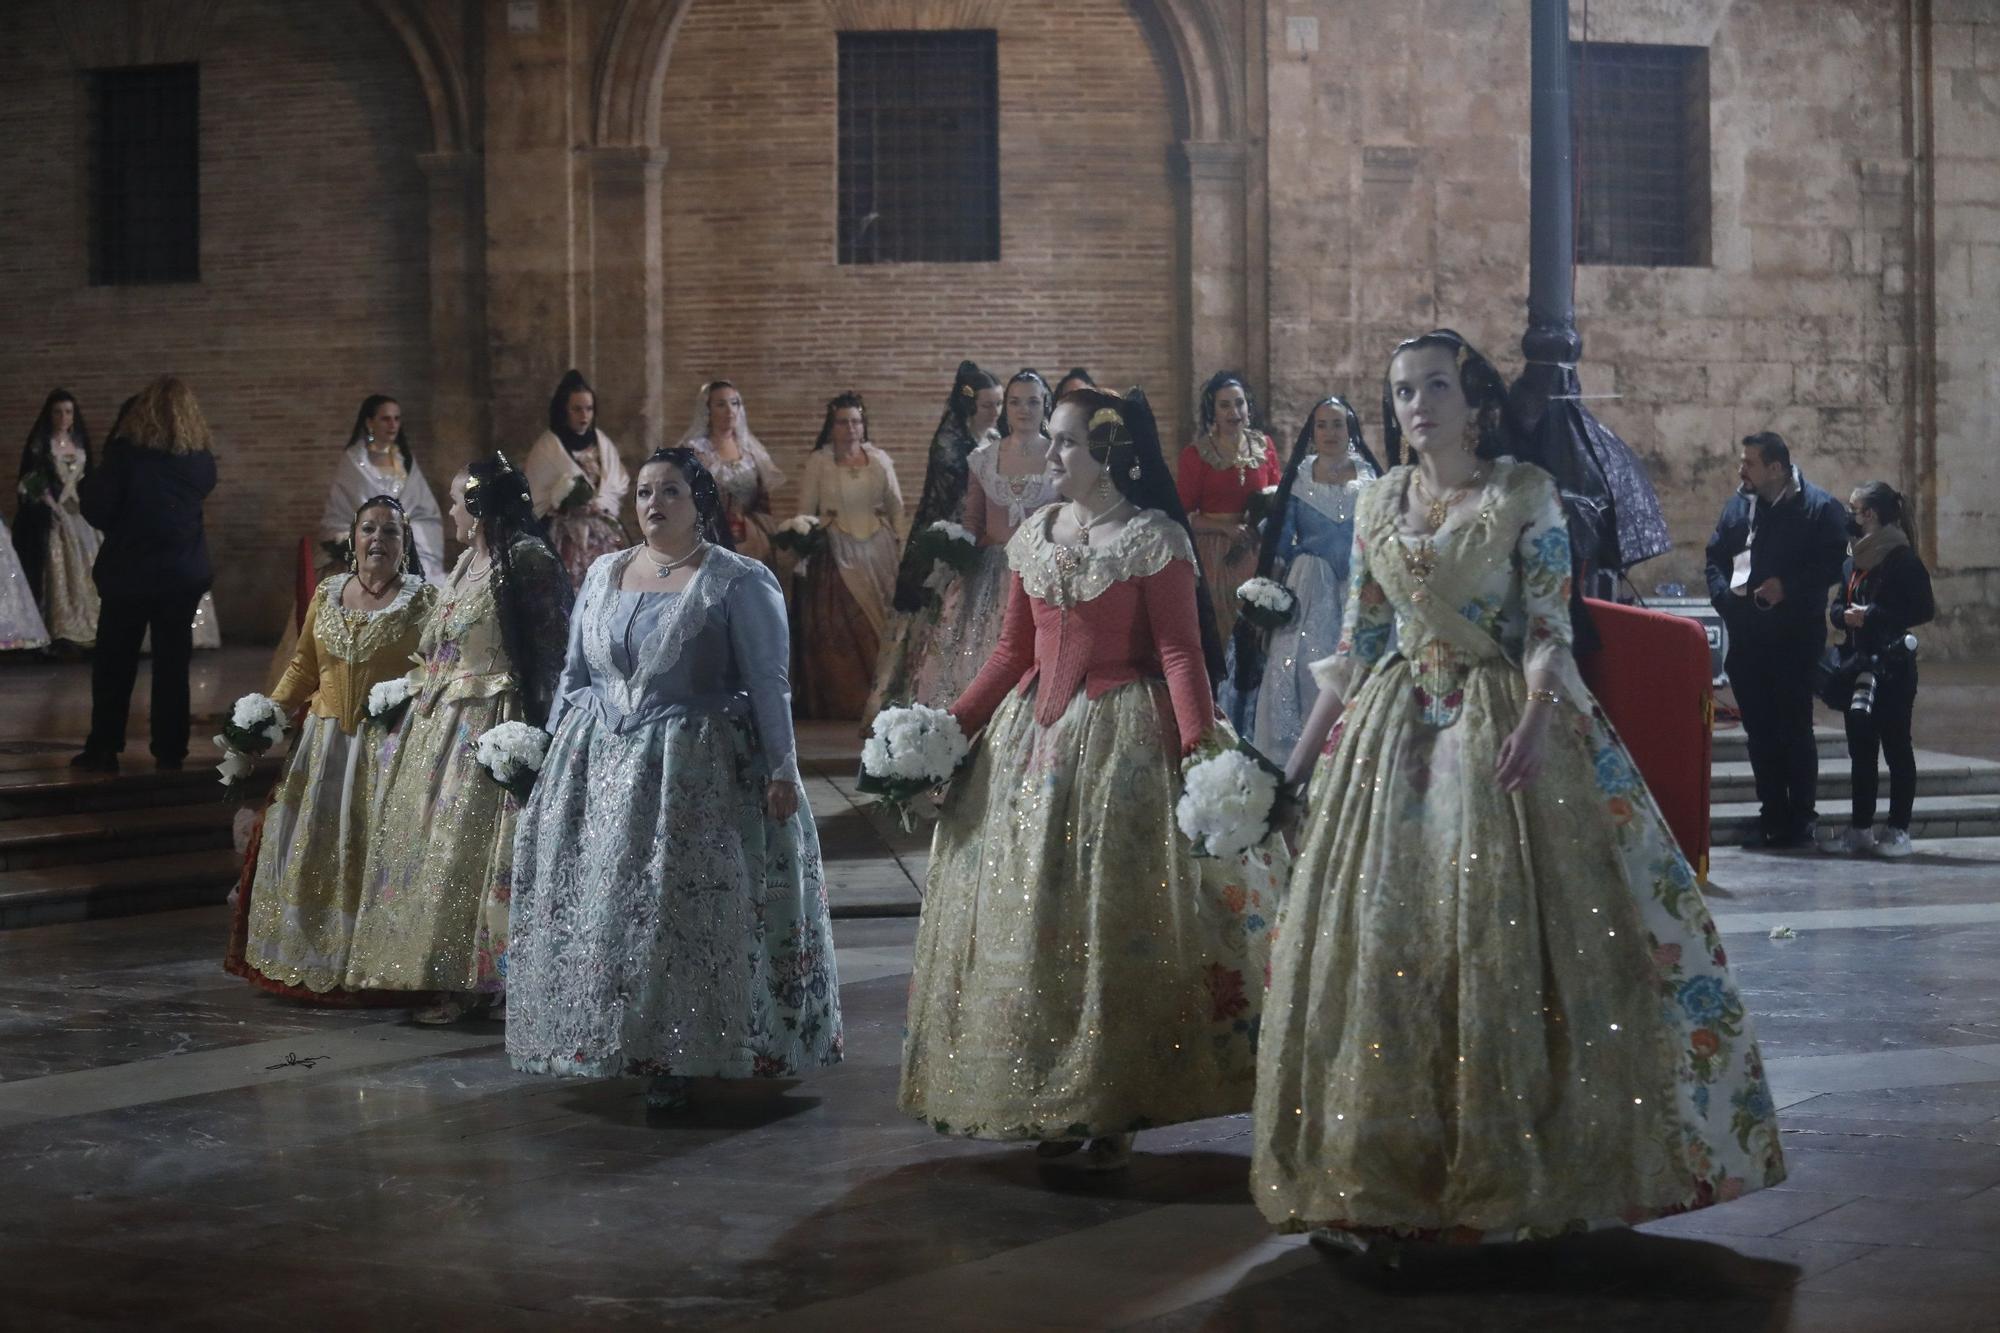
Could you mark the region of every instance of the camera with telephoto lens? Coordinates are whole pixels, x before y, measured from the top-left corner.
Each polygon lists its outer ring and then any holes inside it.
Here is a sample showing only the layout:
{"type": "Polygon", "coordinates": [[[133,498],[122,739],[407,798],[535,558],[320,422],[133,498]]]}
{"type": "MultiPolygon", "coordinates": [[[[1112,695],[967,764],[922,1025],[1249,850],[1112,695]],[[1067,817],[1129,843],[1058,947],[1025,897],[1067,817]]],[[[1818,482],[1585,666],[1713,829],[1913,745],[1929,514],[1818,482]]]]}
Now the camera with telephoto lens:
{"type": "Polygon", "coordinates": [[[1896,668],[1913,659],[1918,645],[1917,636],[1907,633],[1898,645],[1886,652],[1873,654],[1864,659],[1856,676],[1848,712],[1863,715],[1872,714],[1877,692],[1878,677],[1886,672],[1892,674],[1896,668]]]}

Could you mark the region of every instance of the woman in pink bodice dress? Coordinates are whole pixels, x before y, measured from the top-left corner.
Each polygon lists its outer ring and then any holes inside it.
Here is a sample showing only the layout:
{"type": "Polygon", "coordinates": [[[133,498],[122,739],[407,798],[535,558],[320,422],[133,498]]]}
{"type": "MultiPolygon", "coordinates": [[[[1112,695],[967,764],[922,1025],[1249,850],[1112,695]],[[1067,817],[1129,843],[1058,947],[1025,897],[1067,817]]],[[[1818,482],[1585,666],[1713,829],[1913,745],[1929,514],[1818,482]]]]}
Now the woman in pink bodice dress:
{"type": "Polygon", "coordinates": [[[1202,432],[1177,458],[1177,494],[1190,519],[1197,551],[1223,637],[1227,640],[1237,617],[1237,586],[1255,575],[1259,538],[1248,512],[1254,497],[1280,484],[1283,470],[1274,445],[1258,424],[1256,402],[1243,378],[1231,370],[1213,375],[1203,389],[1200,414],[1202,432]]]}
{"type": "Polygon", "coordinates": [[[903,1109],[948,1134],[1036,1143],[1052,1159],[1089,1146],[1079,1161],[1096,1170],[1125,1165],[1137,1129],[1240,1112],[1249,1106],[1269,932],[1287,865],[1274,841],[1240,858],[1196,859],[1174,820],[1187,756],[1233,740],[1213,709],[1209,681],[1223,659],[1188,531],[1142,394],[1121,398],[1092,388],[1065,396],[1051,421],[1050,472],[1062,502],[1027,516],[1008,544],[1010,575],[1003,631],[994,655],[950,709],[976,746],[941,811],[915,955],[900,1098],[903,1109]]]}

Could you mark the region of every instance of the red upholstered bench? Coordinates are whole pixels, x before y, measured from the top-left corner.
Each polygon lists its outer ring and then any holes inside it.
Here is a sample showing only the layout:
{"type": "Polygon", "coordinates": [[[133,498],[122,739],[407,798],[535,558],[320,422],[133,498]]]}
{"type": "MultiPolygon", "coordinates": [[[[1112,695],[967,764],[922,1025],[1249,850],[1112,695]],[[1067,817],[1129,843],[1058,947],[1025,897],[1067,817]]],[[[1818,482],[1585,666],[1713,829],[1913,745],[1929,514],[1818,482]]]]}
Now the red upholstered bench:
{"type": "Polygon", "coordinates": [[[1604,644],[1600,651],[1580,659],[1581,672],[1647,782],[1685,856],[1705,881],[1710,841],[1710,796],[1713,702],[1709,643],[1703,628],[1694,620],[1646,609],[1586,599],[1604,644]]]}

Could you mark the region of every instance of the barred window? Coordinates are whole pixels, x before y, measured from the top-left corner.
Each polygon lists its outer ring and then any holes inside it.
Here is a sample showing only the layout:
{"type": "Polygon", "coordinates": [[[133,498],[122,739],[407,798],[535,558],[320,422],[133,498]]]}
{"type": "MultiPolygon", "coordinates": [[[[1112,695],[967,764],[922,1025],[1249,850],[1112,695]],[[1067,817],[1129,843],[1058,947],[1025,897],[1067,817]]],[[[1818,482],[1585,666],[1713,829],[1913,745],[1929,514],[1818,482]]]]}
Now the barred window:
{"type": "Polygon", "coordinates": [[[1570,44],[1577,104],[1578,261],[1583,263],[1652,266],[1702,266],[1709,263],[1711,218],[1708,53],[1701,47],[1591,42],[1570,44]]]}
{"type": "Polygon", "coordinates": [[[89,73],[89,173],[90,281],[98,286],[199,281],[199,81],[197,64],[98,69],[89,73]]]}
{"type": "Polygon", "coordinates": [[[999,124],[996,34],[992,31],[841,32],[838,50],[838,261],[843,264],[918,262],[991,262],[1000,258],[998,151],[999,124]]]}

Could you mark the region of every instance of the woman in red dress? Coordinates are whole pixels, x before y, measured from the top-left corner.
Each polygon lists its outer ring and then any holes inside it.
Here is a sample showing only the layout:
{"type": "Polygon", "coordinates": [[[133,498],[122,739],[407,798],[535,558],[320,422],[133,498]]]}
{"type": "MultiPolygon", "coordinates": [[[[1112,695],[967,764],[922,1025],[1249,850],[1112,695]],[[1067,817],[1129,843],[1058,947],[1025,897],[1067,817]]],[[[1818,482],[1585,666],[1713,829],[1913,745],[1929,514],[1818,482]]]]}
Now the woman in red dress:
{"type": "Polygon", "coordinates": [[[1228,638],[1237,614],[1237,586],[1254,575],[1258,550],[1257,532],[1246,514],[1253,496],[1280,483],[1282,472],[1275,447],[1258,424],[1256,402],[1240,373],[1222,370],[1208,380],[1201,397],[1201,434],[1178,455],[1177,490],[1193,529],[1196,550],[1222,636],[1228,638]]]}

